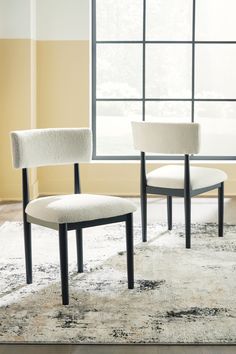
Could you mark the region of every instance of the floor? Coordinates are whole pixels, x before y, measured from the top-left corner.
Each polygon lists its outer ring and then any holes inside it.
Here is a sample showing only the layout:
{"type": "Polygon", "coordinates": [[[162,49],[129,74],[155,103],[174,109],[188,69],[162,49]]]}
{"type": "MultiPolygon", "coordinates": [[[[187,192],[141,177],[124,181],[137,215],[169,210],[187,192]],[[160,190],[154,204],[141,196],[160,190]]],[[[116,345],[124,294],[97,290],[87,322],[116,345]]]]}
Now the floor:
{"type": "MultiPolygon", "coordinates": [[[[124,354],[168,354],[227,354],[236,353],[236,346],[165,346],[158,346],[152,345],[140,346],[119,346],[71,345],[0,345],[0,354],[48,354],[124,354]]],[[[217,200],[214,198],[195,198],[192,204],[192,222],[217,222],[217,200]]],[[[158,199],[154,198],[150,198],[148,202],[148,222],[166,222],[166,200],[162,198],[158,199]]],[[[0,225],[6,221],[20,221],[22,217],[21,203],[0,203],[0,225]]],[[[225,201],[225,223],[236,223],[236,198],[227,198],[225,201]]],[[[173,223],[183,223],[184,217],[183,200],[176,198],[173,204],[173,223]]],[[[134,217],[134,222],[140,222],[140,213],[139,202],[136,198],[132,200],[137,203],[138,209],[134,217]]]]}
{"type": "Polygon", "coordinates": [[[82,346],[73,345],[75,346],[67,345],[68,346],[60,345],[18,345],[0,345],[0,354],[235,354],[236,350],[235,346],[176,346],[140,346],[111,346],[113,345],[105,346],[89,346],[82,346]]]}

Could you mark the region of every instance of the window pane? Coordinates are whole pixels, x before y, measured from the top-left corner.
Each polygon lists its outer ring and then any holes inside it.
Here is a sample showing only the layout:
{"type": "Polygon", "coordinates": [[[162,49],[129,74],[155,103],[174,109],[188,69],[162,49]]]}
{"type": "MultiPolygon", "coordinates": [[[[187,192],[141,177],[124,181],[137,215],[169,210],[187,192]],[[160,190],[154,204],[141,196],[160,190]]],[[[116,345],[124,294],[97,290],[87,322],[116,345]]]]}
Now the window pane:
{"type": "Polygon", "coordinates": [[[146,97],[151,98],[191,98],[191,45],[175,44],[171,45],[161,44],[147,44],[146,59],[146,97]]]}
{"type": "Polygon", "coordinates": [[[143,0],[96,0],[96,9],[97,15],[96,19],[97,23],[97,40],[142,40],[142,36],[143,20],[142,16],[143,14],[143,0]]]}
{"type": "Polygon", "coordinates": [[[167,122],[191,122],[191,102],[146,102],[146,121],[167,122]]]}
{"type": "Polygon", "coordinates": [[[146,36],[147,40],[191,40],[192,34],[192,0],[146,0],[147,11],[147,25],[146,36]]]}
{"type": "Polygon", "coordinates": [[[235,68],[236,56],[236,45],[221,45],[215,44],[213,45],[197,45],[196,48],[196,97],[201,98],[236,98],[236,72],[235,68]]]}
{"type": "Polygon", "coordinates": [[[196,0],[196,40],[215,41],[236,41],[235,11],[236,13],[236,0],[196,0]]]}
{"type": "Polygon", "coordinates": [[[202,145],[201,152],[202,155],[229,156],[236,156],[236,140],[235,136],[236,128],[236,102],[195,102],[195,121],[201,124],[201,147],[202,145]]]}
{"type": "Polygon", "coordinates": [[[135,44],[103,44],[97,45],[97,98],[141,98],[142,94],[142,46],[135,44]]]}
{"type": "Polygon", "coordinates": [[[142,102],[114,102],[111,101],[107,102],[97,102],[97,155],[136,155],[139,153],[133,149],[133,144],[131,128],[131,120],[142,120],[142,102]]]}

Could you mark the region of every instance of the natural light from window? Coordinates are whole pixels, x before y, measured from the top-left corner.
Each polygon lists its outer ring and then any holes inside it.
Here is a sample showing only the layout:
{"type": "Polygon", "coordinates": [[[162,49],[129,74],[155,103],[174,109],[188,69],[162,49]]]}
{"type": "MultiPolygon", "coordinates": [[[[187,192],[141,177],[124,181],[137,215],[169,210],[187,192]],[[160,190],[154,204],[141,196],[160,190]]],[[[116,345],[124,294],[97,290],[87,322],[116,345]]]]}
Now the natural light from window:
{"type": "Polygon", "coordinates": [[[236,156],[236,29],[235,21],[236,0],[97,0],[93,0],[93,69],[94,73],[93,88],[93,126],[95,137],[95,158],[117,158],[137,156],[138,152],[133,149],[130,123],[132,120],[189,122],[194,121],[202,124],[202,156],[212,156],[220,158],[231,158],[236,156]]]}

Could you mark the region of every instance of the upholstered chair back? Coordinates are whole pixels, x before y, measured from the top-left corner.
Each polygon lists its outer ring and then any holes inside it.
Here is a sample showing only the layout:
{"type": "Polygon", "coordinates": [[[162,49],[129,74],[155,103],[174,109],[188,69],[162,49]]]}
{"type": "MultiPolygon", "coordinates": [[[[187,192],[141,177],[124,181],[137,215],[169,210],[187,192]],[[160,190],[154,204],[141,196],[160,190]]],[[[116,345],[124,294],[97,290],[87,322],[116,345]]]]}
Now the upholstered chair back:
{"type": "Polygon", "coordinates": [[[166,154],[198,154],[200,147],[200,125],[195,123],[170,123],[148,122],[132,122],[132,130],[133,134],[134,148],[140,151],[149,153],[166,154]]]}
{"type": "Polygon", "coordinates": [[[56,129],[38,129],[17,131],[11,132],[11,136],[13,160],[13,164],[15,168],[26,168],[43,166],[75,163],[82,162],[89,162],[91,158],[92,142],[92,137],[91,130],[86,128],[60,128],[56,129]]]}

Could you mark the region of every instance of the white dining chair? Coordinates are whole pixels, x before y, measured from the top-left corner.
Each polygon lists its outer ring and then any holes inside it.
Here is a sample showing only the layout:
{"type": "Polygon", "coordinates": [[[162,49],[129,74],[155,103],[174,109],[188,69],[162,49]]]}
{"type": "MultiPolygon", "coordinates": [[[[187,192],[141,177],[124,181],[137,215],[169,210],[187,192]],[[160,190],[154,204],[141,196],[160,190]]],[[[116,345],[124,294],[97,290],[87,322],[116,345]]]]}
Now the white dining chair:
{"type": "Polygon", "coordinates": [[[200,146],[200,125],[196,123],[170,123],[148,122],[132,122],[132,129],[134,145],[135,149],[141,151],[141,189],[140,193],[141,197],[142,235],[143,242],[147,242],[147,194],[167,195],[167,205],[168,229],[172,230],[172,197],[183,197],[185,209],[185,222],[186,248],[191,248],[191,198],[214,189],[218,189],[218,236],[223,237],[224,199],[224,182],[227,178],[226,172],[213,168],[190,166],[190,154],[199,154],[200,146]],[[168,154],[173,155],[184,154],[184,164],[168,165],[158,168],[146,174],[146,153],[168,154]]]}
{"type": "Polygon", "coordinates": [[[133,254],[133,227],[132,214],[137,208],[129,201],[119,197],[85,194],[81,194],[80,188],[79,167],[79,163],[89,162],[91,158],[91,151],[92,139],[91,130],[86,128],[82,129],[77,128],[71,129],[61,128],[63,129],[38,129],[12,132],[11,135],[13,158],[13,164],[15,168],[22,169],[23,193],[23,212],[24,232],[26,275],[27,284],[32,283],[32,263],[31,240],[31,224],[38,224],[53,229],[58,230],[59,234],[60,267],[61,273],[62,301],[63,305],[69,304],[68,267],[67,231],[76,230],[77,250],[78,268],[78,272],[83,272],[83,250],[82,229],[95,226],[112,223],[122,222],[126,223],[127,274],[128,278],[128,288],[132,289],[134,285],[133,254]],[[58,165],[60,164],[74,164],[74,194],[50,196],[36,199],[30,201],[29,196],[27,168],[52,165],[58,165]]]}

